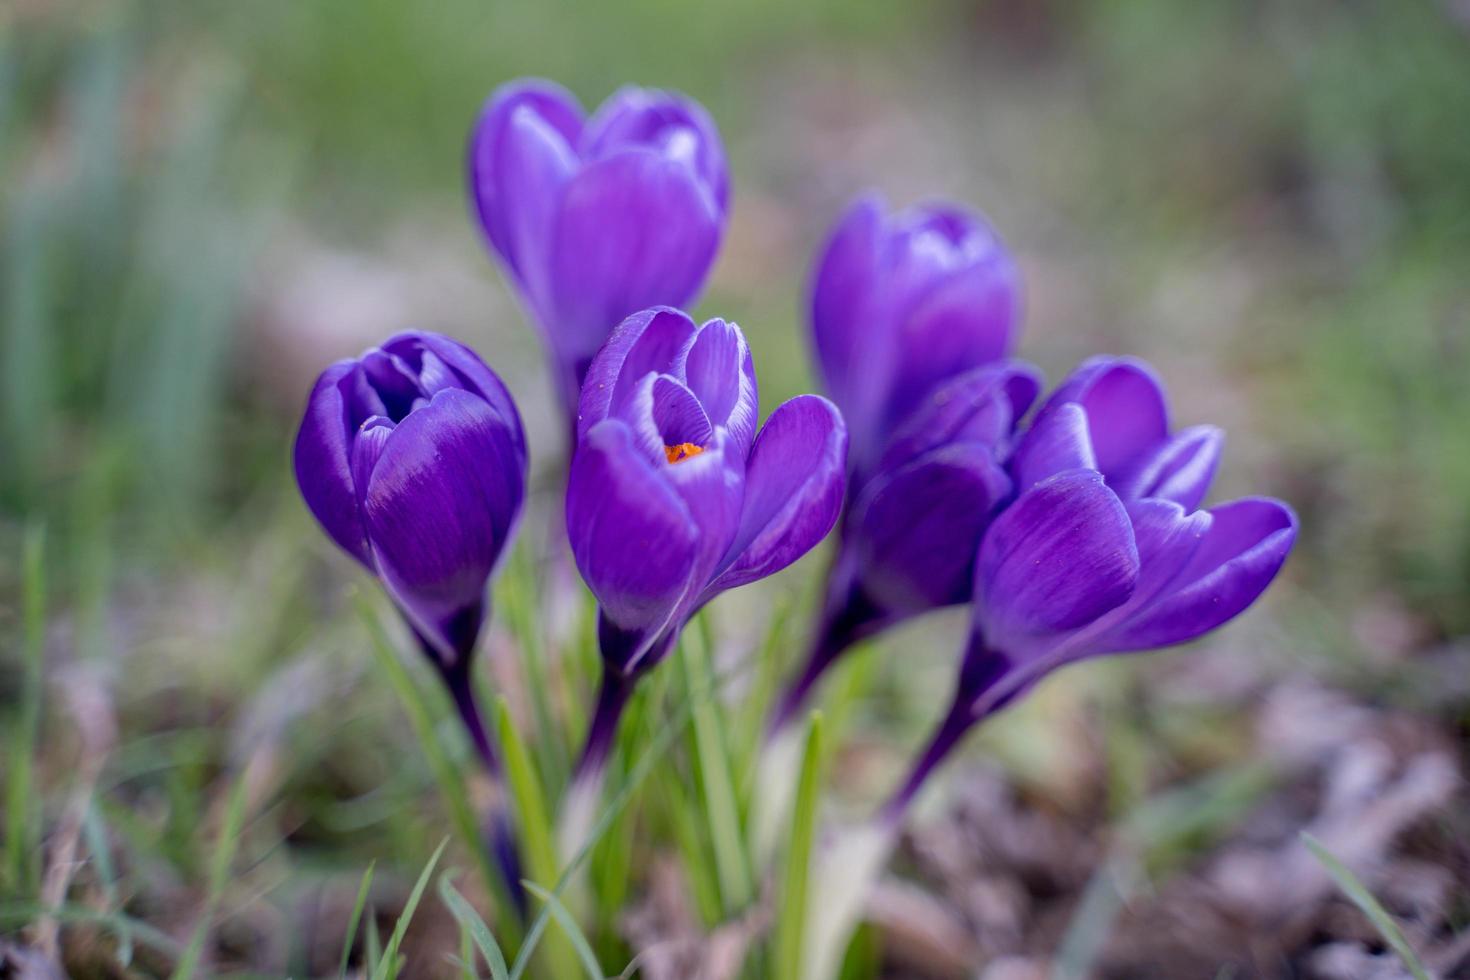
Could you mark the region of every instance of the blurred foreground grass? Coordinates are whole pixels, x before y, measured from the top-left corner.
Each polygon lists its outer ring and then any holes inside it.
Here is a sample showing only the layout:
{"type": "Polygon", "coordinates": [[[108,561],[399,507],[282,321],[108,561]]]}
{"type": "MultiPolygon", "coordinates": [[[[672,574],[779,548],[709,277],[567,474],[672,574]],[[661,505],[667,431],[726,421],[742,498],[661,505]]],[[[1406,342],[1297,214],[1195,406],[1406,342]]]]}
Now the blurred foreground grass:
{"type": "MultiPolygon", "coordinates": [[[[531,406],[541,397],[537,353],[463,213],[462,138],[484,94],[504,79],[531,72],[561,79],[590,105],[624,82],[684,88],[719,120],[735,171],[735,223],[704,307],[741,321],[755,348],[769,405],[808,385],[799,298],[809,253],[847,196],[875,185],[901,203],[926,194],[960,197],[988,211],[1023,259],[1032,311],[1021,349],[1055,378],[1094,349],[1139,353],[1158,362],[1185,420],[1220,419],[1231,431],[1226,491],[1269,490],[1301,509],[1305,534],[1272,603],[1208,646],[1277,672],[1304,671],[1427,716],[1463,750],[1467,697],[1444,689],[1425,655],[1470,633],[1470,134],[1470,25],[1457,2],[1080,3],[542,3],[76,3],[30,0],[0,11],[0,691],[6,779],[36,787],[6,812],[5,930],[35,921],[46,866],[36,841],[71,838],[87,862],[85,900],[112,917],[104,963],[136,944],[138,969],[167,974],[172,958],[146,959],[149,926],[182,951],[206,901],[234,786],[244,786],[247,819],[210,940],[208,963],[330,973],[364,868],[378,860],[372,907],[395,909],[449,823],[343,591],[352,574],[319,542],[290,486],[286,455],[306,381],[328,359],[379,340],[365,307],[403,308],[477,344],[531,406]],[[22,538],[44,526],[45,623],[22,597],[22,538]],[[367,263],[313,291],[295,301],[324,253],[367,263]],[[468,282],[465,304],[440,303],[424,266],[468,282]]],[[[1065,807],[1094,776],[1077,774],[1076,738],[1106,743],[1109,821],[1122,823],[1160,789],[1216,770],[1241,777],[1199,803],[1197,833],[1169,833],[1144,864],[1167,875],[1208,849],[1259,795],[1249,717],[1198,705],[1136,716],[1129,710],[1153,675],[1127,661],[1069,675],[977,742],[1044,806],[1065,807]]],[[[711,729],[669,749],[687,778],[639,798],[590,863],[600,917],[590,934],[604,965],[622,967],[643,928],[614,913],[648,904],[669,854],[704,928],[726,921],[743,886],[737,858],[717,853],[705,783],[711,729]]],[[[591,679],[584,610],[560,563],[522,556],[497,593],[499,620],[484,659],[554,800],[591,679]],[[547,680],[534,679],[541,651],[562,651],[547,680]]],[[[865,654],[835,684],[825,729],[839,801],[870,799],[915,740],[948,676],[957,621],[942,618],[865,654]]],[[[764,643],[769,593],[722,602],[700,661],[668,665],[634,726],[644,744],[721,656],[743,655],[756,689],[793,656],[807,613],[799,601],[764,643]]],[[[524,527],[523,547],[544,551],[548,491],[524,527]]],[[[721,705],[722,732],[747,730],[740,699],[721,705]]],[[[456,926],[447,940],[415,933],[420,949],[458,949],[456,926]]],[[[799,591],[819,558],[776,583],[799,591]]],[[[739,772],[752,746],[722,747],[739,772]]],[[[550,451],[537,460],[547,486],[558,463],[550,451]]]]}

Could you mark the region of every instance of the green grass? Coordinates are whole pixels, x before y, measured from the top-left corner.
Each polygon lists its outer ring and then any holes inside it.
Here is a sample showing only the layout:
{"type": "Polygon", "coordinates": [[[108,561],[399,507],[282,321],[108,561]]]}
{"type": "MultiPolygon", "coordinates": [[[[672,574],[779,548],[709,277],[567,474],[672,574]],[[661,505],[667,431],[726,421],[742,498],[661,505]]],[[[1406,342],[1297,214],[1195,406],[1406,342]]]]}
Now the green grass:
{"type": "Polygon", "coordinates": [[[1314,837],[1304,831],[1301,836],[1304,844],[1327,871],[1342,892],[1364,913],[1416,980],[1429,980],[1430,975],[1394,919],[1358,878],[1314,837]]]}

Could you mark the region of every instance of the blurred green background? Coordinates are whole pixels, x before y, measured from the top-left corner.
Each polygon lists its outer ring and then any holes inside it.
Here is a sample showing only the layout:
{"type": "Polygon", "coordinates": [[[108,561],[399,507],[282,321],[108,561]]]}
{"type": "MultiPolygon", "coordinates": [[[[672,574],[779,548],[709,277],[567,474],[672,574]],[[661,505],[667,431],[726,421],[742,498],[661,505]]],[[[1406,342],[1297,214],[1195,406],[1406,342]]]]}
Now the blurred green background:
{"type": "MultiPolygon", "coordinates": [[[[592,106],[623,83],[679,88],[704,103],[719,123],[733,169],[733,226],[699,310],[736,319],[751,337],[766,410],[810,385],[803,309],[809,257],[848,198],[875,187],[897,205],[942,195],[983,209],[1020,256],[1029,313],[1020,349],[1054,380],[1091,352],[1137,353],[1154,361],[1169,384],[1180,422],[1219,421],[1231,435],[1219,494],[1272,493],[1300,510],[1303,536],[1275,592],[1232,635],[1236,654],[1426,716],[1460,750],[1467,738],[1464,684],[1446,705],[1438,656],[1470,632],[1470,12],[1463,0],[1048,0],[937,0],[925,3],[635,0],[626,3],[352,0],[222,2],[13,0],[0,8],[0,714],[22,703],[21,541],[26,528],[45,526],[47,697],[37,811],[60,813],[78,738],[64,706],[70,670],[99,675],[117,716],[106,780],[131,849],[170,884],[132,914],[166,920],[202,872],[192,835],[218,771],[258,737],[280,741],[275,811],[296,862],[277,889],[395,855],[421,862],[433,816],[397,824],[376,811],[428,793],[387,693],[373,678],[342,594],[355,575],[314,530],[291,486],[287,452],[308,384],[320,367],[410,325],[442,330],[468,340],[507,378],[532,426],[544,511],[561,453],[536,341],[471,224],[464,196],[464,138],[490,89],[523,73],[557,78],[592,106]]],[[[879,662],[859,732],[900,758],[918,731],[927,685],[947,685],[957,619],[900,671],[879,662]]],[[[1041,707],[988,744],[1026,779],[1047,782],[1046,740],[1031,737],[1041,707]]],[[[1078,672],[1082,700],[1135,668],[1129,662],[1078,672]]],[[[795,588],[821,568],[814,558],[780,581],[795,588]]],[[[1250,757],[1245,738],[1225,755],[1250,757]]]]}

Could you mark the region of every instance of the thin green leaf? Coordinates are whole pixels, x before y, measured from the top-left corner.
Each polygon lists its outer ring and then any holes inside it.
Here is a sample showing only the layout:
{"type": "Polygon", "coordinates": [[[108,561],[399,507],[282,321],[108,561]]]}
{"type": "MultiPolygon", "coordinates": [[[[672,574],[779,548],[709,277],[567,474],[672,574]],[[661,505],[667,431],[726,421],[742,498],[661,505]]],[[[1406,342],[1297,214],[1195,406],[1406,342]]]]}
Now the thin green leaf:
{"type": "Polygon", "coordinates": [[[782,885],[781,900],[777,913],[774,974],[777,980],[801,980],[807,911],[809,877],[816,831],[820,790],[823,747],[823,717],[815,710],[811,715],[799,777],[782,885]]]}
{"type": "Polygon", "coordinates": [[[228,881],[230,869],[237,851],[243,824],[247,797],[247,770],[242,768],[235,781],[226,804],[222,827],[211,860],[207,895],[204,907],[189,944],[172,974],[172,980],[189,980],[195,973],[221,897],[228,881]]]}
{"type": "Polygon", "coordinates": [[[752,791],[761,751],[766,743],[765,730],[769,711],[776,696],[783,673],[784,632],[790,618],[793,604],[788,595],[776,599],[761,644],[752,659],[754,672],[749,692],[743,700],[741,735],[732,744],[740,786],[748,798],[752,791]]]}
{"type": "MultiPolygon", "coordinates": [[[[506,782],[516,814],[516,825],[521,834],[521,842],[532,879],[544,885],[554,884],[558,879],[559,864],[556,847],[549,829],[551,824],[538,780],[525,747],[514,726],[506,700],[502,697],[496,699],[494,722],[501,750],[506,782]]],[[[547,944],[543,952],[549,969],[555,977],[567,976],[573,968],[573,951],[562,943],[553,941],[547,944]]]]}
{"type": "Polygon", "coordinates": [[[120,913],[105,912],[83,907],[68,905],[47,907],[37,902],[0,903],[0,928],[24,925],[44,915],[62,922],[94,924],[107,927],[120,936],[126,934],[134,938],[140,943],[171,957],[181,957],[184,952],[176,940],[145,922],[120,913]]]}
{"type": "Polygon", "coordinates": [[[1089,880],[1060,944],[1052,969],[1051,980],[1083,980],[1094,975],[1094,968],[1125,901],[1118,881],[1136,878],[1138,873],[1137,860],[1131,853],[1120,853],[1107,860],[1089,880]]]}
{"type": "Polygon", "coordinates": [[[721,899],[717,877],[711,868],[707,855],[707,845],[702,832],[704,828],[699,819],[699,807],[685,792],[678,780],[663,780],[654,789],[660,798],[680,853],[680,863],[700,921],[709,926],[719,922],[721,911],[721,899]]]}
{"type": "MultiPolygon", "coordinates": [[[[692,697],[677,711],[652,742],[630,773],[627,781],[618,791],[592,828],[584,844],[563,869],[557,883],[551,894],[559,897],[598,841],[602,838],[634,796],[643,781],[673,745],[689,719],[693,707],[704,699],[711,697],[729,677],[719,679],[711,688],[692,697]]],[[[527,967],[530,957],[549,922],[550,907],[549,903],[537,916],[526,933],[526,937],[513,965],[509,980],[519,980],[527,967]]]]}
{"type": "Polygon", "coordinates": [[[33,790],[34,751],[39,735],[43,690],[43,665],[46,600],[44,527],[38,525],[27,528],[22,545],[22,637],[23,675],[18,723],[6,746],[9,770],[6,790],[5,851],[5,870],[15,892],[24,894],[35,887],[39,873],[38,799],[33,790]]]}
{"type": "Polygon", "coordinates": [[[479,980],[478,969],[475,965],[475,946],[467,928],[461,925],[460,934],[460,949],[458,957],[448,957],[460,970],[462,980],[479,980]]]}
{"type": "MultiPolygon", "coordinates": [[[[693,727],[699,778],[725,913],[735,913],[750,903],[754,889],[729,756],[724,714],[716,700],[709,699],[693,710],[693,727]]],[[[700,644],[682,643],[680,661],[692,691],[697,683],[707,683],[712,674],[709,662],[709,631],[700,631],[704,640],[700,644]]],[[[701,615],[700,623],[708,624],[708,618],[701,615]]]]}
{"type": "Polygon", "coordinates": [[[545,902],[556,920],[572,944],[582,962],[583,967],[592,980],[605,980],[606,974],[602,969],[587,939],[575,922],[574,918],[557,897],[544,889],[529,881],[524,883],[528,891],[545,902]]]}
{"type": "Polygon", "coordinates": [[[382,961],[372,976],[372,980],[386,980],[391,968],[396,970],[399,951],[402,941],[439,859],[450,840],[446,837],[436,848],[415,884],[391,935],[382,961]]]}
{"type": "MultiPolygon", "coordinates": [[[[89,804],[83,819],[83,833],[101,885],[104,900],[109,908],[116,906],[118,902],[117,877],[101,816],[93,799],[89,804]]],[[[117,958],[119,965],[125,968],[131,964],[134,949],[132,933],[125,923],[120,923],[117,958]]]]}
{"type": "MultiPolygon", "coordinates": [[[[448,756],[434,723],[436,712],[430,705],[423,688],[415,682],[394,649],[367,595],[360,592],[357,598],[359,613],[369,633],[371,647],[378,665],[398,696],[438,784],[453,826],[467,852],[473,856],[478,871],[502,909],[513,910],[515,906],[504,880],[491,863],[487,849],[480,833],[474,809],[468,797],[466,783],[448,756]]],[[[503,924],[510,946],[519,940],[513,915],[507,915],[503,924]]]]}
{"type": "Polygon", "coordinates": [[[552,687],[546,669],[547,660],[540,625],[537,618],[536,589],[536,569],[529,548],[517,549],[501,582],[504,616],[518,651],[535,723],[534,747],[538,770],[545,792],[555,792],[563,786],[569,774],[570,748],[565,739],[565,730],[557,721],[551,702],[552,687]]]}
{"type": "Polygon", "coordinates": [[[366,904],[377,861],[372,861],[362,877],[348,925],[339,964],[338,976],[345,976],[362,914],[366,904]]]}
{"type": "Polygon", "coordinates": [[[1399,957],[1416,980],[1429,980],[1430,975],[1412,948],[1396,922],[1358,878],[1314,837],[1303,831],[1301,837],[1306,846],[1332,877],[1338,886],[1372,922],[1383,938],[1399,957]]]}
{"type": "Polygon", "coordinates": [[[383,961],[383,955],[377,919],[375,910],[370,910],[366,921],[365,934],[366,955],[365,960],[366,974],[371,976],[377,973],[383,961]]]}
{"type": "Polygon", "coordinates": [[[508,970],[503,953],[487,924],[473,907],[454,887],[447,872],[439,878],[439,892],[441,899],[471,938],[485,960],[491,972],[492,980],[508,980],[508,970]]]}

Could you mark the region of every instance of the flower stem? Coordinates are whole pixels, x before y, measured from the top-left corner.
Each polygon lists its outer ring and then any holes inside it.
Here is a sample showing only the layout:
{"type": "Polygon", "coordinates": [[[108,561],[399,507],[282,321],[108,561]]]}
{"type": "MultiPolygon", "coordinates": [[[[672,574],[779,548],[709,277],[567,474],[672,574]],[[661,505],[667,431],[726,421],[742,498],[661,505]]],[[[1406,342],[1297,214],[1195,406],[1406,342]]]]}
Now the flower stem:
{"type": "Polygon", "coordinates": [[[633,690],[633,681],[613,670],[605,668],[597,703],[588,730],[585,744],[574,774],[574,781],[584,781],[591,777],[599,777],[606,764],[615,740],[619,723],[633,690]]]}
{"type": "Polygon", "coordinates": [[[472,745],[486,772],[498,783],[501,773],[499,762],[489,738],[473,692],[473,685],[466,657],[455,665],[441,670],[442,677],[472,745]]]}
{"type": "Polygon", "coordinates": [[[934,732],[929,742],[910,769],[908,775],[878,813],[877,821],[880,826],[895,830],[902,822],[908,808],[929,776],[960,742],[963,736],[976,721],[970,710],[972,702],[964,691],[959,691],[948,712],[934,732]]]}
{"type": "Polygon", "coordinates": [[[828,575],[827,598],[802,671],[786,688],[776,703],[766,726],[766,743],[770,743],[796,719],[818,681],[853,645],[877,632],[887,624],[883,615],[853,582],[854,574],[848,567],[850,563],[840,555],[834,561],[828,575]]]}
{"type": "Polygon", "coordinates": [[[447,667],[441,665],[440,672],[471,743],[493,786],[493,799],[485,819],[486,846],[490,849],[520,916],[525,919],[529,908],[528,899],[522,882],[523,876],[516,833],[507,805],[500,764],[490,740],[475,698],[470,668],[471,658],[466,655],[447,667]]]}
{"type": "Polygon", "coordinates": [[[557,827],[558,848],[563,861],[574,861],[587,842],[601,801],[607,764],[623,712],[631,696],[636,681],[605,665],[602,683],[594,713],[587,732],[586,741],[561,804],[557,827]]]}

